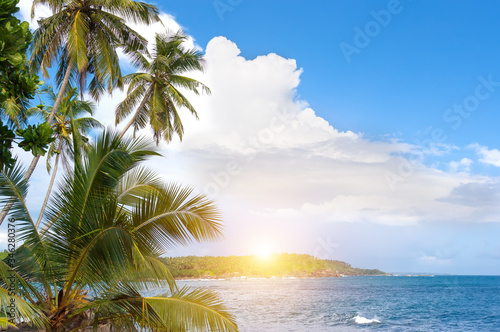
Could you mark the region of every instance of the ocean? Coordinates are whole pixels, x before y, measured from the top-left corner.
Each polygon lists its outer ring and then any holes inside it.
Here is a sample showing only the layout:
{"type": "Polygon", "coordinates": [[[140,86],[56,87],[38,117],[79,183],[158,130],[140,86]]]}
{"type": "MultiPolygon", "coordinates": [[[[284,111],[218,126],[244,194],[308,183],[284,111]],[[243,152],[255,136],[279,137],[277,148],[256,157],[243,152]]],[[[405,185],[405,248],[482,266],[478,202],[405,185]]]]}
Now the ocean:
{"type": "Polygon", "coordinates": [[[181,286],[206,287],[217,291],[236,317],[240,330],[245,332],[286,331],[489,331],[500,331],[500,277],[492,276],[375,276],[356,277],[296,279],[197,280],[185,280],[177,282],[181,286]]]}

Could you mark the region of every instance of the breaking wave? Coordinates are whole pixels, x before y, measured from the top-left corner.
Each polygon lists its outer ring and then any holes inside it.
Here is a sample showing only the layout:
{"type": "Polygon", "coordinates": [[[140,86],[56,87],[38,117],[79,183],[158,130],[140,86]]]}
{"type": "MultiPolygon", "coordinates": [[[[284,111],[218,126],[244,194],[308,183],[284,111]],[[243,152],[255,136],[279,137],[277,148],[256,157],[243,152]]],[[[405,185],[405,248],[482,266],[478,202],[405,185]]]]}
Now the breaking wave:
{"type": "Polygon", "coordinates": [[[371,319],[366,318],[359,315],[358,315],[353,318],[353,319],[356,324],[369,324],[380,323],[380,321],[376,319],[375,318],[371,319]]]}

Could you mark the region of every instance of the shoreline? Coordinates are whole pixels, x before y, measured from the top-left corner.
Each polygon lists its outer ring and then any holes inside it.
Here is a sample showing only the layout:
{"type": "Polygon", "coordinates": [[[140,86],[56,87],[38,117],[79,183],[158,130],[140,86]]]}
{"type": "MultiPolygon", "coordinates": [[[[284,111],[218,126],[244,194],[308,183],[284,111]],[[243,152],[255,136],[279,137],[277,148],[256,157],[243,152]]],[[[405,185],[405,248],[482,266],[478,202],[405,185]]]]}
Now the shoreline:
{"type": "Polygon", "coordinates": [[[305,276],[283,276],[279,277],[273,276],[257,276],[253,275],[247,276],[235,276],[231,277],[217,276],[186,277],[180,277],[174,279],[177,281],[220,281],[224,280],[229,281],[233,280],[235,281],[258,280],[282,280],[305,279],[335,278],[350,277],[406,277],[410,278],[417,277],[425,277],[448,276],[472,276],[470,275],[452,275],[418,274],[395,274],[387,273],[385,274],[367,275],[359,274],[345,275],[341,274],[339,275],[317,276],[313,276],[309,275],[305,276]]]}
{"type": "Polygon", "coordinates": [[[396,275],[387,274],[369,275],[337,275],[315,276],[284,276],[280,277],[272,276],[246,276],[234,277],[212,276],[190,277],[179,277],[174,279],[177,281],[210,281],[225,280],[229,281],[233,280],[237,281],[256,280],[282,280],[305,279],[333,278],[352,277],[356,277],[361,276],[365,277],[372,276],[378,277],[379,276],[398,276],[396,275]]]}

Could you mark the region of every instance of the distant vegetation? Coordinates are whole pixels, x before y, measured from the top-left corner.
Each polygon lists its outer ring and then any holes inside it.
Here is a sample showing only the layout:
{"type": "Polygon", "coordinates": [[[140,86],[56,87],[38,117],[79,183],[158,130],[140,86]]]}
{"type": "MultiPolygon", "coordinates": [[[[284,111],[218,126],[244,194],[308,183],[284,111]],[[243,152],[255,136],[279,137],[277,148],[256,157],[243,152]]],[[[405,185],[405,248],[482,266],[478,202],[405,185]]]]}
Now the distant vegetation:
{"type": "Polygon", "coordinates": [[[343,275],[353,276],[356,275],[384,275],[385,273],[376,269],[364,269],[354,268],[349,264],[341,261],[318,259],[310,255],[281,253],[283,254],[275,254],[267,258],[256,256],[208,256],[202,257],[194,256],[163,258],[161,259],[169,268],[175,278],[225,278],[246,276],[275,277],[291,276],[298,277],[337,277],[343,275]]]}

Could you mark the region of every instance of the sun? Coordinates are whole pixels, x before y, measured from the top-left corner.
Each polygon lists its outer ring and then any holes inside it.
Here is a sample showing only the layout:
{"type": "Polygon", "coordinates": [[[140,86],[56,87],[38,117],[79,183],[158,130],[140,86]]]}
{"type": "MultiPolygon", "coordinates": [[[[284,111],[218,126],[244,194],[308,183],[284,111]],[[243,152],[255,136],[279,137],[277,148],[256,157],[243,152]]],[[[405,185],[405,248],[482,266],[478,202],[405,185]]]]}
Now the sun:
{"type": "Polygon", "coordinates": [[[273,250],[269,247],[265,246],[260,246],[256,251],[257,256],[262,259],[265,260],[266,260],[270,259],[273,254],[273,250]]]}

